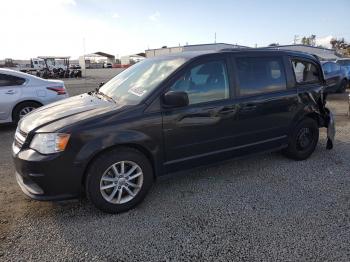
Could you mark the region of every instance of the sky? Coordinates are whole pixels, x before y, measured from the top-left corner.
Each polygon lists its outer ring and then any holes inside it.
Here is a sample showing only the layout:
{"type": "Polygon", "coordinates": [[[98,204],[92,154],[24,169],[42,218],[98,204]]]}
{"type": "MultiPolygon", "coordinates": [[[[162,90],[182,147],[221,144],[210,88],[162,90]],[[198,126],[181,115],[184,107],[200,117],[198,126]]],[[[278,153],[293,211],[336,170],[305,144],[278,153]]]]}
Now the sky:
{"type": "Polygon", "coordinates": [[[216,34],[216,42],[236,44],[254,47],[265,46],[272,43],[287,44],[292,44],[295,35],[302,36],[316,35],[317,43],[329,47],[329,40],[333,37],[343,37],[350,42],[350,0],[290,0],[286,1],[276,0],[194,0],[190,1],[180,0],[164,1],[158,0],[102,0],[0,0],[0,22],[1,26],[0,51],[0,58],[27,59],[33,57],[48,55],[66,55],[76,59],[79,55],[100,51],[119,56],[142,52],[146,49],[158,48],[164,46],[175,46],[189,44],[195,44],[214,43],[216,34]]]}

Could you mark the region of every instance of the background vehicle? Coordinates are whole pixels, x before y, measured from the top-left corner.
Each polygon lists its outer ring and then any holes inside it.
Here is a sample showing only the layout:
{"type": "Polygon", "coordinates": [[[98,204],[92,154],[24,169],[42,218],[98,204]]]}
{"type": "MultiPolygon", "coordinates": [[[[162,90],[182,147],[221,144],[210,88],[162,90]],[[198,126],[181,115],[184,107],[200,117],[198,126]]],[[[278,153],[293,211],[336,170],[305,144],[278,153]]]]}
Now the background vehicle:
{"type": "Polygon", "coordinates": [[[350,85],[350,59],[350,58],[342,58],[344,59],[339,59],[335,62],[338,64],[343,68],[344,68],[347,73],[347,78],[350,85]]]}
{"type": "Polygon", "coordinates": [[[19,68],[21,72],[33,74],[42,78],[48,79],[49,78],[61,78],[78,77],[82,76],[81,68],[77,66],[71,67],[69,63],[69,57],[64,56],[62,57],[45,56],[41,56],[37,58],[32,58],[30,66],[24,67],[19,68]]]}
{"type": "Polygon", "coordinates": [[[79,64],[78,64],[70,64],[69,69],[79,69],[80,71],[81,67],[79,64]]]}
{"type": "Polygon", "coordinates": [[[338,64],[337,63],[328,61],[329,62],[321,62],[324,73],[327,83],[327,87],[325,91],[328,92],[336,92],[340,93],[345,91],[348,85],[348,76],[346,70],[343,68],[338,64]]]}
{"type": "Polygon", "coordinates": [[[112,63],[105,62],[103,65],[104,68],[112,68],[112,63]]]}
{"type": "Polygon", "coordinates": [[[0,69],[0,123],[17,122],[26,114],[39,107],[68,97],[63,81],[57,80],[47,80],[36,77],[29,74],[7,69],[0,69]]]}
{"type": "Polygon", "coordinates": [[[328,127],[327,149],[333,148],[334,132],[333,116],[326,107],[323,92],[325,82],[319,61],[311,55],[296,52],[278,51],[238,51],[224,50],[216,53],[190,52],[144,60],[123,71],[96,91],[68,99],[40,109],[20,121],[13,145],[13,153],[17,180],[24,193],[35,199],[48,200],[76,197],[84,191],[89,199],[100,209],[112,213],[126,211],[142,201],[156,177],[232,158],[260,152],[283,150],[285,155],[296,160],[305,160],[314,152],[319,136],[319,128],[328,127]],[[41,176],[32,176],[33,170],[41,176]]]}

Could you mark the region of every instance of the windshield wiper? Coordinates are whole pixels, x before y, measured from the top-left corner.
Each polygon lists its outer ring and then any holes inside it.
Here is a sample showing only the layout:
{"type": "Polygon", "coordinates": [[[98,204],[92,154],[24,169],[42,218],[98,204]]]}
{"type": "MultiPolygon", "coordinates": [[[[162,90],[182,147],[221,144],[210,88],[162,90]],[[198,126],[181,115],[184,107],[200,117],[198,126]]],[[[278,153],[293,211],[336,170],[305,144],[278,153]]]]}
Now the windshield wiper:
{"type": "Polygon", "coordinates": [[[96,88],[95,93],[104,97],[112,101],[117,104],[116,100],[104,93],[100,91],[96,88]]]}

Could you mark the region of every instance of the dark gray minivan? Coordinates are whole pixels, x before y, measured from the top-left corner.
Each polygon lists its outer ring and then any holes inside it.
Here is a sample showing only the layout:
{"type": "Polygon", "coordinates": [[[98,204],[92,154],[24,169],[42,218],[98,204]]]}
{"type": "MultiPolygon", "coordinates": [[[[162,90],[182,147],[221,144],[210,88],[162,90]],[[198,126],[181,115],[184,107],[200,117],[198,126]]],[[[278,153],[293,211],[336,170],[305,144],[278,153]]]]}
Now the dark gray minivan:
{"type": "Polygon", "coordinates": [[[25,194],[37,200],[54,200],[76,197],[84,193],[96,207],[106,212],[115,213],[126,211],[138,204],[144,198],[156,177],[232,158],[256,153],[280,150],[288,157],[301,161],[309,157],[315,149],[319,138],[319,128],[328,127],[327,149],[333,148],[334,132],[334,122],[331,112],[325,107],[326,99],[323,89],[326,85],[320,62],[313,56],[298,52],[271,50],[222,50],[214,52],[188,52],[147,59],[127,69],[98,89],[94,91],[45,106],[29,114],[19,122],[13,145],[13,155],[18,183],[25,194]]]}

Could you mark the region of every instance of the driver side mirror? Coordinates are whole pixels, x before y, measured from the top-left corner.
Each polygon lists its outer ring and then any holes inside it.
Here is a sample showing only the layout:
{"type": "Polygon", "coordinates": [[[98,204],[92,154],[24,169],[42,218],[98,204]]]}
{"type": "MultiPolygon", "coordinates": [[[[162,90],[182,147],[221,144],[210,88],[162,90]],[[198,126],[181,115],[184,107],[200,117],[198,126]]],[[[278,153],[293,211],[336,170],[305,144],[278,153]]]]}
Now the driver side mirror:
{"type": "Polygon", "coordinates": [[[105,84],[105,82],[101,82],[98,87],[100,88],[101,87],[105,84]]]}
{"type": "Polygon", "coordinates": [[[188,94],[185,92],[181,92],[169,91],[163,95],[163,104],[167,107],[184,107],[188,105],[189,103],[188,94]]]}

